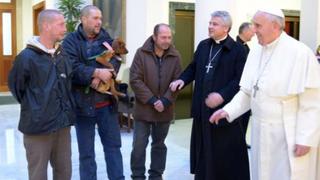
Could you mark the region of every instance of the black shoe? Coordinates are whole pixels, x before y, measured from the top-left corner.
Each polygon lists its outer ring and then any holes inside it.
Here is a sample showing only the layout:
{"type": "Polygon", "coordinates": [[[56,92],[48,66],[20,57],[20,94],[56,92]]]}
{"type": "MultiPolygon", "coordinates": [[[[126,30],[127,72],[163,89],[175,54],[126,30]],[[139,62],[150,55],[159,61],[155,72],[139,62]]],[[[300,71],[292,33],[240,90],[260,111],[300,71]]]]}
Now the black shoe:
{"type": "Polygon", "coordinates": [[[246,147],[247,145],[247,149],[251,149],[251,146],[247,144],[246,147]]]}

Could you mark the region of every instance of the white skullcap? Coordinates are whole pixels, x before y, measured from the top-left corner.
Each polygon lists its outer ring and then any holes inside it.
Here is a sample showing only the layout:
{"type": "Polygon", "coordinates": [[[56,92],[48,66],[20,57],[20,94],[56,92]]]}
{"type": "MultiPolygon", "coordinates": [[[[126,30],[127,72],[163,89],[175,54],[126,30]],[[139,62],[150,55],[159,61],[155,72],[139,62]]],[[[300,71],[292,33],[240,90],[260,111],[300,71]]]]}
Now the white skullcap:
{"type": "Polygon", "coordinates": [[[264,12],[272,15],[278,16],[282,18],[285,18],[284,14],[282,10],[278,8],[264,7],[263,8],[259,8],[258,11],[264,12]]]}

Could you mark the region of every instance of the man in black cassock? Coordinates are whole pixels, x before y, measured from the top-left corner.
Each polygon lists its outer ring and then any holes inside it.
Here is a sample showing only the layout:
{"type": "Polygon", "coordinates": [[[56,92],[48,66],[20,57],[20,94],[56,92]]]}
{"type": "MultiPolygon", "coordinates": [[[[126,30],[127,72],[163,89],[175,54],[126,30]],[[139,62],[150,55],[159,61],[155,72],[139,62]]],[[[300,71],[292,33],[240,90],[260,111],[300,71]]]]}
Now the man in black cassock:
{"type": "Polygon", "coordinates": [[[246,58],[246,54],[241,44],[235,42],[228,34],[232,26],[231,18],[228,12],[224,11],[217,11],[211,14],[211,18],[208,29],[210,38],[204,40],[200,42],[194,55],[193,60],[184,71],[178,80],[174,81],[170,85],[172,91],[180,90],[186,85],[195,80],[194,92],[193,94],[191,114],[193,121],[191,140],[191,173],[195,175],[195,180],[250,180],[248,156],[244,134],[240,126],[239,120],[230,124],[225,120],[216,125],[209,122],[209,117],[213,112],[227,104],[239,90],[239,83],[246,58]]]}

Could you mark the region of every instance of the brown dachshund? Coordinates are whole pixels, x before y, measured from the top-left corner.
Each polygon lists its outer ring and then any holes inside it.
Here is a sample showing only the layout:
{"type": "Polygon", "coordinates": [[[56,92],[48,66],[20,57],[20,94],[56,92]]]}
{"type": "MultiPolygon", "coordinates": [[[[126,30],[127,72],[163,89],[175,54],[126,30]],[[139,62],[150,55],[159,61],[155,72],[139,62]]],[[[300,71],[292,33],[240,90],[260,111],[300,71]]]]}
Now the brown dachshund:
{"type": "MultiPolygon", "coordinates": [[[[101,54],[100,56],[96,57],[96,61],[105,66],[105,68],[112,69],[114,69],[113,65],[109,62],[112,57],[114,57],[118,60],[121,61],[121,55],[127,54],[128,52],[126,45],[122,39],[118,38],[113,41],[112,46],[113,51],[108,50],[101,54]]],[[[113,95],[118,101],[118,96],[123,97],[126,95],[118,91],[117,90],[115,87],[116,83],[117,83],[115,79],[116,77],[116,72],[114,71],[112,71],[113,75],[111,79],[107,82],[100,82],[97,89],[96,90],[101,93],[109,94],[113,95]]]]}

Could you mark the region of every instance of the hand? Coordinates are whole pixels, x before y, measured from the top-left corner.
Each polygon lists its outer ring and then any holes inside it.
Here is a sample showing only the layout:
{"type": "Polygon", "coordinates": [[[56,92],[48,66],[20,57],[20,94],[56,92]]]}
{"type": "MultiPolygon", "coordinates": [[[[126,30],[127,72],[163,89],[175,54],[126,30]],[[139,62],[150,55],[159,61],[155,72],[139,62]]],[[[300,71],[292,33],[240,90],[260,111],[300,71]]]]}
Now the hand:
{"type": "Polygon", "coordinates": [[[213,92],[209,94],[205,101],[206,105],[211,108],[214,108],[220,105],[224,102],[224,100],[220,94],[215,92],[213,92]]]}
{"type": "Polygon", "coordinates": [[[306,146],[297,144],[295,146],[294,154],[296,157],[300,157],[306,155],[310,150],[310,146],[306,146]]]}
{"type": "Polygon", "coordinates": [[[93,79],[90,86],[94,89],[97,89],[99,84],[101,81],[99,78],[93,78],[93,79]]]}
{"type": "Polygon", "coordinates": [[[104,82],[105,82],[109,81],[112,77],[112,72],[114,71],[113,69],[97,68],[96,68],[94,73],[94,77],[96,77],[100,79],[104,82]]]}
{"type": "Polygon", "coordinates": [[[229,116],[227,112],[222,109],[220,109],[216,111],[210,116],[209,121],[212,123],[218,124],[218,123],[221,119],[226,118],[229,116]]]}
{"type": "Polygon", "coordinates": [[[172,92],[174,92],[178,90],[181,90],[184,85],[184,81],[179,79],[177,80],[176,80],[172,82],[171,82],[169,86],[172,92]]]}
{"type": "Polygon", "coordinates": [[[154,104],[154,108],[159,112],[163,112],[164,110],[164,106],[161,100],[157,100],[154,104]]]}

